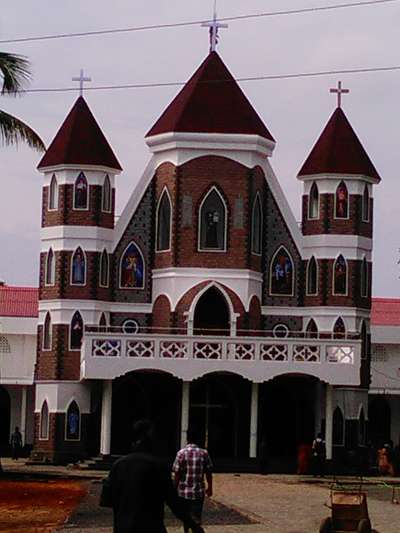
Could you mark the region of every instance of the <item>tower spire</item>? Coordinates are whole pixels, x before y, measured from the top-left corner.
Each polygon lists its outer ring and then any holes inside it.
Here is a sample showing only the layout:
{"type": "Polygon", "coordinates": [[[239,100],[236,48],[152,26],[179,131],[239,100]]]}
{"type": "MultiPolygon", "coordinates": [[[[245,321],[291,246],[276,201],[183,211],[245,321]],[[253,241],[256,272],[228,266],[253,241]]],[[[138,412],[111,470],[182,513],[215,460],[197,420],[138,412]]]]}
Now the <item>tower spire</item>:
{"type": "Polygon", "coordinates": [[[217,0],[214,0],[214,10],[213,19],[210,21],[202,23],[202,27],[208,27],[210,36],[210,52],[215,51],[218,43],[218,30],[221,28],[227,28],[228,26],[227,24],[219,23],[217,19],[217,0]]]}

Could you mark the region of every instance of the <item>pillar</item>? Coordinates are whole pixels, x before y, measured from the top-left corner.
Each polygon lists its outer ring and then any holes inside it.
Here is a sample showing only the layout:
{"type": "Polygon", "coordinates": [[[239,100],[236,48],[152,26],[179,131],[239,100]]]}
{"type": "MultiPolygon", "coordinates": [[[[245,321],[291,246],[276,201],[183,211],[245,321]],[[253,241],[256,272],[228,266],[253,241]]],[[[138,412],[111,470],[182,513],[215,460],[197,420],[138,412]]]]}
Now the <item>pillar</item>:
{"type": "Polygon", "coordinates": [[[326,423],[325,432],[326,454],[326,460],[332,460],[332,447],[333,425],[333,387],[327,383],[326,388],[326,410],[325,417],[326,423]]]}
{"type": "Polygon", "coordinates": [[[182,391],[181,414],[181,435],[180,444],[182,449],[187,443],[187,434],[189,422],[190,388],[190,382],[184,381],[182,383],[182,391]]]}
{"type": "Polygon", "coordinates": [[[259,387],[259,383],[252,383],[251,398],[251,407],[250,430],[250,447],[249,454],[250,458],[257,458],[257,446],[258,424],[258,405],[259,387]]]}
{"type": "Polygon", "coordinates": [[[20,431],[22,435],[22,442],[24,446],[26,442],[26,430],[27,408],[27,386],[23,385],[21,391],[21,402],[20,423],[20,431]]]}
{"type": "Polygon", "coordinates": [[[101,420],[100,450],[100,454],[104,456],[110,455],[111,449],[111,428],[112,406],[112,380],[103,381],[102,403],[101,420]]]}

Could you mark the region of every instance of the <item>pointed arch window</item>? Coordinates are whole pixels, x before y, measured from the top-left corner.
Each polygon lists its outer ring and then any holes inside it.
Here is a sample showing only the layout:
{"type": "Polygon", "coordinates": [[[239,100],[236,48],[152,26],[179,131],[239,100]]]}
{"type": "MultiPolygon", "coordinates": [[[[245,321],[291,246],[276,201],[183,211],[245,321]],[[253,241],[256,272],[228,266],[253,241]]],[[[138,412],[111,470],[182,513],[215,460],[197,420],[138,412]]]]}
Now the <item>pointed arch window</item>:
{"type": "Polygon", "coordinates": [[[333,412],[333,420],[332,441],[333,445],[340,446],[344,446],[344,419],[342,411],[338,405],[333,412]]]}
{"type": "Polygon", "coordinates": [[[309,338],[318,338],[318,328],[314,320],[314,319],[311,318],[308,323],[307,325],[306,332],[306,337],[309,338]]]}
{"type": "Polygon", "coordinates": [[[100,331],[105,332],[107,327],[107,321],[105,313],[103,312],[100,317],[99,323],[100,331]]]}
{"type": "Polygon", "coordinates": [[[338,186],[336,190],[335,197],[335,218],[341,218],[345,219],[349,218],[349,199],[348,190],[346,185],[342,180],[338,186]]]}
{"type": "Polygon", "coordinates": [[[343,256],[344,255],[339,255],[335,261],[333,268],[333,295],[347,295],[348,283],[348,270],[346,261],[343,256]]]}
{"type": "Polygon", "coordinates": [[[49,411],[47,401],[45,400],[42,405],[42,406],[40,414],[40,427],[39,436],[40,440],[48,440],[49,436],[49,411]]]}
{"type": "Polygon", "coordinates": [[[308,216],[309,219],[315,219],[319,218],[319,193],[317,184],[314,181],[311,187],[309,195],[308,216]]]}
{"type": "Polygon", "coordinates": [[[227,210],[224,199],[216,187],[212,187],[206,195],[201,203],[199,211],[199,250],[204,251],[226,251],[226,245],[227,210]]]}
{"type": "Polygon", "coordinates": [[[46,259],[45,280],[45,284],[51,286],[49,285],[54,285],[55,281],[55,257],[52,248],[50,248],[47,254],[46,259]]]}
{"type": "Polygon", "coordinates": [[[336,321],[334,325],[333,334],[334,332],[334,338],[344,338],[346,333],[346,330],[344,322],[342,318],[340,316],[336,321]]]}
{"type": "Polygon", "coordinates": [[[252,234],[251,238],[252,248],[252,253],[259,255],[261,255],[262,251],[262,219],[263,221],[261,201],[259,193],[257,193],[255,199],[253,203],[252,214],[252,234]]]}
{"type": "Polygon", "coordinates": [[[102,210],[105,212],[111,212],[112,198],[112,192],[110,179],[108,175],[105,176],[103,187],[102,190],[102,210]]]}
{"type": "Polygon", "coordinates": [[[83,334],[83,320],[79,311],[76,311],[73,316],[71,321],[70,328],[70,350],[80,350],[82,342],[83,334]]]}
{"type": "Polygon", "coordinates": [[[74,196],[73,209],[81,209],[85,210],[88,209],[88,192],[89,188],[87,180],[83,172],[80,172],[75,182],[74,187],[74,196]]]}
{"type": "Polygon", "coordinates": [[[80,432],[81,418],[79,406],[74,399],[69,405],[66,413],[65,430],[65,440],[80,440],[80,432]]]}
{"type": "Polygon", "coordinates": [[[157,226],[156,247],[156,251],[165,251],[170,250],[171,246],[171,236],[172,214],[172,206],[170,197],[167,188],[165,188],[159,200],[157,208],[156,216],[157,226]]]}
{"type": "Polygon", "coordinates": [[[316,295],[318,292],[318,268],[316,260],[315,260],[314,256],[308,261],[307,270],[307,295],[316,295]]]}
{"type": "Polygon", "coordinates": [[[370,218],[370,196],[369,194],[368,185],[365,185],[362,200],[362,221],[365,222],[369,222],[370,218]]]}
{"type": "Polygon", "coordinates": [[[58,208],[58,184],[56,176],[53,173],[53,175],[50,182],[49,191],[48,209],[51,210],[57,210],[58,208]]]}
{"type": "Polygon", "coordinates": [[[44,323],[43,328],[43,350],[49,350],[51,349],[52,341],[52,328],[51,317],[49,312],[47,312],[44,323]]]}
{"type": "Polygon", "coordinates": [[[120,282],[119,284],[120,288],[137,289],[144,289],[145,268],[144,257],[139,247],[132,241],[125,250],[121,258],[120,265],[120,282]]]}
{"type": "Polygon", "coordinates": [[[72,256],[71,261],[71,285],[86,285],[86,258],[82,248],[78,247],[72,256]]]}
{"type": "Polygon", "coordinates": [[[368,268],[368,263],[365,257],[364,257],[362,262],[361,265],[360,288],[361,296],[365,298],[368,297],[368,287],[369,283],[368,268]]]}
{"type": "Polygon", "coordinates": [[[294,264],[289,252],[282,245],[275,253],[270,264],[270,295],[277,295],[292,296],[294,289],[294,264]]]}
{"type": "Polygon", "coordinates": [[[100,257],[100,286],[103,287],[108,287],[109,285],[109,256],[106,250],[104,249],[100,257]]]}

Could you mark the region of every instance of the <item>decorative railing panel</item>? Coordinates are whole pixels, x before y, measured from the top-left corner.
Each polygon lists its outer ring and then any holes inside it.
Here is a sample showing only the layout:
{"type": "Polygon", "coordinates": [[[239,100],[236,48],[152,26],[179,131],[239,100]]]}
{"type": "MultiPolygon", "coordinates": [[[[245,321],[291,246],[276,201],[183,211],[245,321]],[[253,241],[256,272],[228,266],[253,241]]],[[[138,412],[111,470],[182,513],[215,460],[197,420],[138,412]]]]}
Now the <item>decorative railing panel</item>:
{"type": "Polygon", "coordinates": [[[96,339],[92,339],[92,355],[97,357],[101,356],[102,357],[117,357],[121,355],[121,340],[96,339]]]}
{"type": "Polygon", "coordinates": [[[129,357],[134,357],[143,358],[154,357],[154,341],[148,341],[138,340],[136,341],[132,340],[128,340],[126,344],[126,355],[129,357]]]}

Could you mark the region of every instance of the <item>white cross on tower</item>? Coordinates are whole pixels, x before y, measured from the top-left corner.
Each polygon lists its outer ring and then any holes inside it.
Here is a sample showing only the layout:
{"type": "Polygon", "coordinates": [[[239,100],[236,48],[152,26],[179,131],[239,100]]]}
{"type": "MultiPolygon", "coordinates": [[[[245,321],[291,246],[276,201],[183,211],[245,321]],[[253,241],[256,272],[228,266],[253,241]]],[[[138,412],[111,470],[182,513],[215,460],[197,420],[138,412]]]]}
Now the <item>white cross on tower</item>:
{"type": "Polygon", "coordinates": [[[210,52],[215,51],[217,46],[218,40],[218,32],[219,28],[226,28],[229,26],[226,24],[222,24],[217,21],[217,17],[216,0],[214,2],[214,13],[213,20],[208,22],[202,23],[202,27],[208,27],[210,35],[210,52]]]}
{"type": "Polygon", "coordinates": [[[84,95],[83,94],[84,82],[91,82],[92,80],[90,77],[84,76],[84,72],[83,69],[80,69],[80,73],[79,77],[74,77],[73,76],[72,81],[77,81],[79,82],[80,96],[84,95]]]}
{"type": "Polygon", "coordinates": [[[350,92],[350,90],[348,89],[343,89],[342,87],[342,83],[340,80],[338,83],[338,87],[336,88],[332,88],[330,89],[330,93],[337,93],[337,107],[340,108],[341,108],[341,98],[342,94],[346,94],[350,92]]]}

